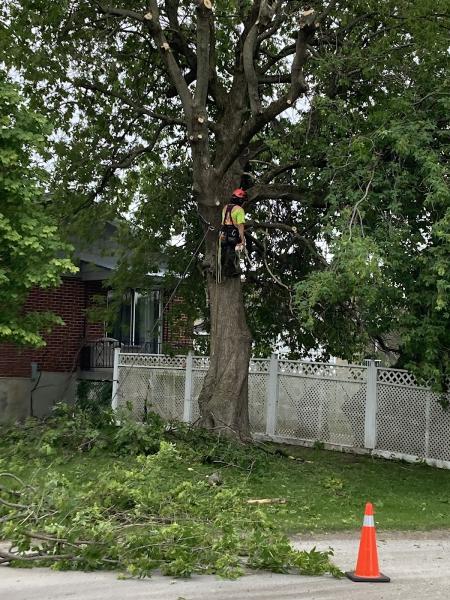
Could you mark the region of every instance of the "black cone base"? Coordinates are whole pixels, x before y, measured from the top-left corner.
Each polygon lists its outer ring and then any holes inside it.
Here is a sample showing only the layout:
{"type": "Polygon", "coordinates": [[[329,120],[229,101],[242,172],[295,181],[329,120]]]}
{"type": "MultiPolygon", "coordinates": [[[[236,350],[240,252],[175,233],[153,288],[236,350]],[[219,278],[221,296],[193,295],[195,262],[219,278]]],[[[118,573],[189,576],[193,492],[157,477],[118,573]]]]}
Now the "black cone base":
{"type": "Polygon", "coordinates": [[[351,580],[355,582],[364,582],[381,583],[385,583],[390,582],[390,578],[381,573],[380,573],[379,577],[361,577],[357,576],[354,572],[346,572],[345,575],[351,580]]]}

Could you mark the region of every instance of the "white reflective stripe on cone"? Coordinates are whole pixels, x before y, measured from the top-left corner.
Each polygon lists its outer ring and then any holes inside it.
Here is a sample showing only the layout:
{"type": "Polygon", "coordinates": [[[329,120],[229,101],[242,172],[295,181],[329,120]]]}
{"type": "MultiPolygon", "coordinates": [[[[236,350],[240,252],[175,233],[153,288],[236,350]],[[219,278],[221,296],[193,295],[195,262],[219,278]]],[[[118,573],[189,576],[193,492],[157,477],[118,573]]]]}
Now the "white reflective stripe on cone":
{"type": "Polygon", "coordinates": [[[366,515],[364,516],[363,525],[365,527],[374,527],[375,525],[374,520],[374,516],[372,515],[366,515]]]}

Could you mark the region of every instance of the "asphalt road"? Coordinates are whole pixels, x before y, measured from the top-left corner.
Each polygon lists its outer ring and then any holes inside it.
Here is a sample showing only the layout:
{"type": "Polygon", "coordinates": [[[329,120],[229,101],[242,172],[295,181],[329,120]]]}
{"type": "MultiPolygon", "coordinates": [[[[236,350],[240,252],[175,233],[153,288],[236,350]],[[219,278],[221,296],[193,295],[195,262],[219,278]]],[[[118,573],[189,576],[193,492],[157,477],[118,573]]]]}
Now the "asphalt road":
{"type": "MultiPolygon", "coordinates": [[[[450,600],[450,531],[423,534],[378,534],[378,545],[381,571],[392,578],[391,584],[371,584],[354,583],[346,579],[338,580],[328,577],[307,577],[280,575],[266,573],[250,574],[236,581],[226,581],[211,577],[194,577],[190,580],[177,580],[157,575],[147,580],[119,580],[115,573],[54,572],[48,569],[14,569],[4,566],[0,567],[0,598],[10,600],[55,600],[70,599],[97,600],[247,600],[418,600],[450,600]]],[[[343,570],[350,570],[354,567],[358,546],[357,535],[323,537],[312,540],[294,541],[295,547],[310,548],[314,545],[319,549],[334,548],[336,564],[343,570]]]]}

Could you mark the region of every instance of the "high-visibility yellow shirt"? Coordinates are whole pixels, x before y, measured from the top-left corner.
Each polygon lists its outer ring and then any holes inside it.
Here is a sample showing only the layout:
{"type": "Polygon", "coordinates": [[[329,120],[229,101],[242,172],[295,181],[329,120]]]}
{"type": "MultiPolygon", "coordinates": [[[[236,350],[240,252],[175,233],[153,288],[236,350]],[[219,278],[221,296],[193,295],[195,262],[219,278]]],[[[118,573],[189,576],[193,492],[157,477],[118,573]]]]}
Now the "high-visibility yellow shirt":
{"type": "MultiPolygon", "coordinates": [[[[244,209],[240,206],[238,205],[234,205],[231,211],[231,217],[235,225],[240,225],[245,223],[245,213],[244,209]]],[[[226,211],[228,205],[227,205],[223,208],[222,215],[222,222],[224,222],[226,211]]]]}

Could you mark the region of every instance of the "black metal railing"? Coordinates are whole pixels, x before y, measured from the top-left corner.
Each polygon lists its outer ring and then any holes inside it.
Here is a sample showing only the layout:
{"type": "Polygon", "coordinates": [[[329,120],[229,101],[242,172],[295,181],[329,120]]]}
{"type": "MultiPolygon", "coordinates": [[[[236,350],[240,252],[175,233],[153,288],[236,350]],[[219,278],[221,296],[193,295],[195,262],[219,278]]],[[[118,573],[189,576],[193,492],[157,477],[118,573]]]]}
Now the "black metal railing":
{"type": "Polygon", "coordinates": [[[112,369],[114,365],[114,352],[116,348],[120,348],[121,352],[155,354],[161,353],[162,348],[161,344],[155,341],[147,342],[137,345],[124,344],[113,338],[103,338],[96,341],[87,343],[82,349],[80,356],[80,366],[81,370],[107,369],[112,369]]]}

